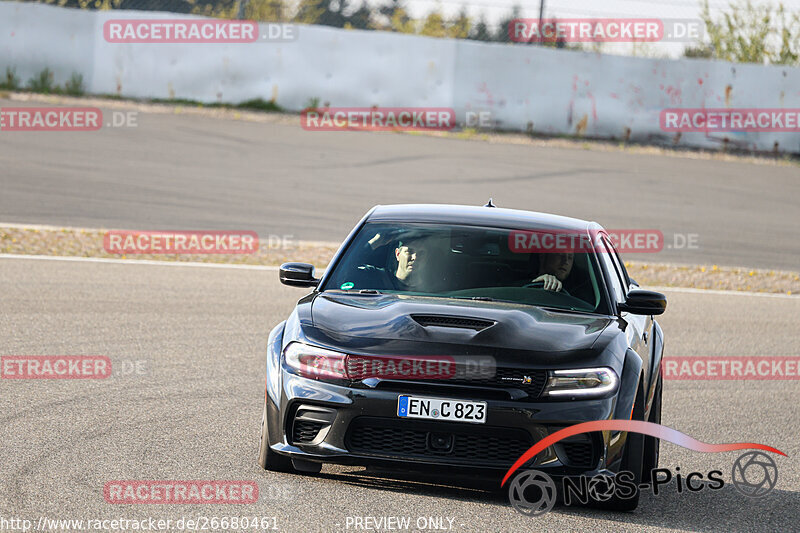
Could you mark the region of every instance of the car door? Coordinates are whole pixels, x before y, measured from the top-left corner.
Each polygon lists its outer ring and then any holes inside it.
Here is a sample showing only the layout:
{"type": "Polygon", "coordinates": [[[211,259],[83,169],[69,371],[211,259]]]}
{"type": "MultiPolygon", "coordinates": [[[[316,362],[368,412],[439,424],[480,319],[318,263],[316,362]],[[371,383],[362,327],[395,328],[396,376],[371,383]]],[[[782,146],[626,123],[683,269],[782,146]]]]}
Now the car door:
{"type": "MultiPolygon", "coordinates": [[[[624,266],[613,244],[607,234],[602,233],[600,237],[601,245],[599,255],[611,283],[611,297],[615,299],[616,303],[621,303],[625,301],[628,291],[636,287],[631,281],[624,266]]],[[[628,325],[625,330],[629,346],[640,356],[643,362],[644,375],[648,381],[645,385],[649,388],[649,381],[651,360],[650,355],[650,348],[652,324],[653,320],[652,316],[638,315],[626,312],[621,312],[620,316],[628,325]]]]}

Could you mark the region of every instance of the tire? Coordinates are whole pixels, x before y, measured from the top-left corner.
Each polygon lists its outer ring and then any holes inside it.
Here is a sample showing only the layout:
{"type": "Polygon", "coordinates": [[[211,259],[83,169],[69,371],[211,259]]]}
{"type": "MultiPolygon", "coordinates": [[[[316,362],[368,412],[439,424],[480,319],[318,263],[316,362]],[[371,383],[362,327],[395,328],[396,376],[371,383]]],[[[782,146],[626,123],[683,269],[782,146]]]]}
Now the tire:
{"type": "MultiPolygon", "coordinates": [[[[652,484],[652,470],[658,467],[660,452],[660,439],[646,435],[645,439],[644,450],[643,469],[642,476],[643,482],[652,484]]],[[[660,424],[661,420],[662,390],[663,386],[662,380],[662,376],[659,372],[650,415],[648,421],[653,423],[660,424]]]]}
{"type": "Polygon", "coordinates": [[[265,404],[262,416],[258,463],[262,469],[271,471],[291,473],[295,472],[292,462],[290,458],[279,454],[271,450],[269,446],[269,442],[266,404],[265,404]]]}
{"type": "MultiPolygon", "coordinates": [[[[645,440],[642,434],[629,432],[626,437],[626,443],[624,448],[620,471],[632,472],[633,478],[632,482],[635,486],[634,495],[628,498],[622,498],[615,494],[605,501],[593,500],[592,504],[598,508],[609,511],[626,512],[635,510],[638,506],[640,497],[639,485],[642,479],[645,440]]],[[[644,395],[640,387],[637,393],[632,419],[640,420],[644,419],[644,395]]]]}

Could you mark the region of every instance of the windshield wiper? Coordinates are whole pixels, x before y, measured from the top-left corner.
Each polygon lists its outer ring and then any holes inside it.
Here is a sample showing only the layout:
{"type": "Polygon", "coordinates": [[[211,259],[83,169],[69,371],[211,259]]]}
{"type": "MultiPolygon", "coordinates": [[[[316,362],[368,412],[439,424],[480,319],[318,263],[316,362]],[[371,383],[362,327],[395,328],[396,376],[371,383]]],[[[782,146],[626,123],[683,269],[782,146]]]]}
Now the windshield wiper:
{"type": "Polygon", "coordinates": [[[572,307],[564,307],[546,306],[533,304],[543,309],[551,311],[572,313],[579,314],[591,314],[595,315],[602,314],[595,311],[591,311],[583,309],[572,307]]]}
{"type": "Polygon", "coordinates": [[[357,291],[337,289],[327,289],[321,293],[333,293],[341,295],[357,295],[359,294],[376,295],[384,294],[378,290],[372,289],[362,289],[357,291]]]}
{"type": "Polygon", "coordinates": [[[457,299],[494,302],[506,303],[518,305],[530,306],[551,311],[562,312],[576,314],[591,314],[593,315],[602,314],[595,311],[590,311],[574,307],[559,307],[543,305],[535,303],[515,301],[516,300],[509,300],[497,299],[485,296],[476,296],[472,297],[460,296],[453,298],[457,299]]]}

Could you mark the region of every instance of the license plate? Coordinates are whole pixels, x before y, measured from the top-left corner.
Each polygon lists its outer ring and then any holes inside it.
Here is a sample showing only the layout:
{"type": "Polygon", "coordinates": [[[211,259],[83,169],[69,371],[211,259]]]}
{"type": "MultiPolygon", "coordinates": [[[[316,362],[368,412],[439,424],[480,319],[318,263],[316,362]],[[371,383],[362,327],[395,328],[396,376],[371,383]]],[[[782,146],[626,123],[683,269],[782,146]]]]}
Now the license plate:
{"type": "Polygon", "coordinates": [[[487,406],[486,402],[477,402],[405,396],[399,396],[397,413],[399,417],[478,423],[485,423],[487,406]]]}

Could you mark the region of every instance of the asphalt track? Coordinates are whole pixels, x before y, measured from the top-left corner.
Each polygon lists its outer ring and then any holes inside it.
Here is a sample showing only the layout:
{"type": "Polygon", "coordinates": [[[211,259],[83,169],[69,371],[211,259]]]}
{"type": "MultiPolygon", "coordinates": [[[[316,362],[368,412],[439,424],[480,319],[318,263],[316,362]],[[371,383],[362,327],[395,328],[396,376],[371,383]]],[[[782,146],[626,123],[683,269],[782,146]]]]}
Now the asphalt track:
{"type": "MultiPolygon", "coordinates": [[[[558,507],[547,515],[530,519],[511,509],[503,492],[472,479],[365,473],[362,468],[326,466],[319,476],[299,476],[263,472],[255,463],[262,400],[266,332],[288,314],[304,291],[279,285],[275,271],[266,269],[0,258],[0,355],[108,355],[117,369],[125,362],[144,362],[143,375],[115,374],[104,380],[0,380],[0,516],[32,519],[169,518],[208,516],[274,516],[281,531],[365,531],[348,525],[347,517],[410,517],[413,531],[420,517],[453,518],[451,531],[660,531],[680,529],[695,531],[795,531],[800,520],[800,412],[797,408],[799,381],[669,381],[665,382],[663,423],[708,443],[762,442],[789,454],[776,459],[779,470],[778,488],[762,499],[749,499],[727,485],[722,490],[678,493],[674,482],[658,495],[644,495],[638,511],[628,514],[605,513],[583,508],[558,507]],[[252,505],[110,505],[103,500],[102,487],[109,480],[215,479],[252,480],[259,483],[261,498],[252,505]]],[[[668,355],[800,355],[799,298],[668,291],[669,307],[662,319],[668,355]]],[[[689,471],[723,470],[726,482],[738,453],[702,454],[667,443],[662,444],[662,466],[689,471]]]]}
{"type": "MultiPolygon", "coordinates": [[[[408,135],[343,132],[307,132],[296,125],[263,123],[192,115],[139,113],[136,128],[105,128],[98,132],[0,132],[0,222],[27,223],[142,230],[223,229],[256,231],[261,235],[290,235],[303,240],[341,241],[366,210],[378,203],[448,203],[482,205],[491,196],[499,206],[548,212],[595,220],[610,229],[659,229],[665,234],[665,249],[657,254],[638,254],[632,258],[654,262],[697,263],[796,270],[800,249],[797,230],[800,225],[800,168],[631,153],[489,143],[408,135]],[[687,235],[696,233],[698,248],[685,248],[687,235]]],[[[0,107],[21,103],[0,100],[0,107]]]]}

